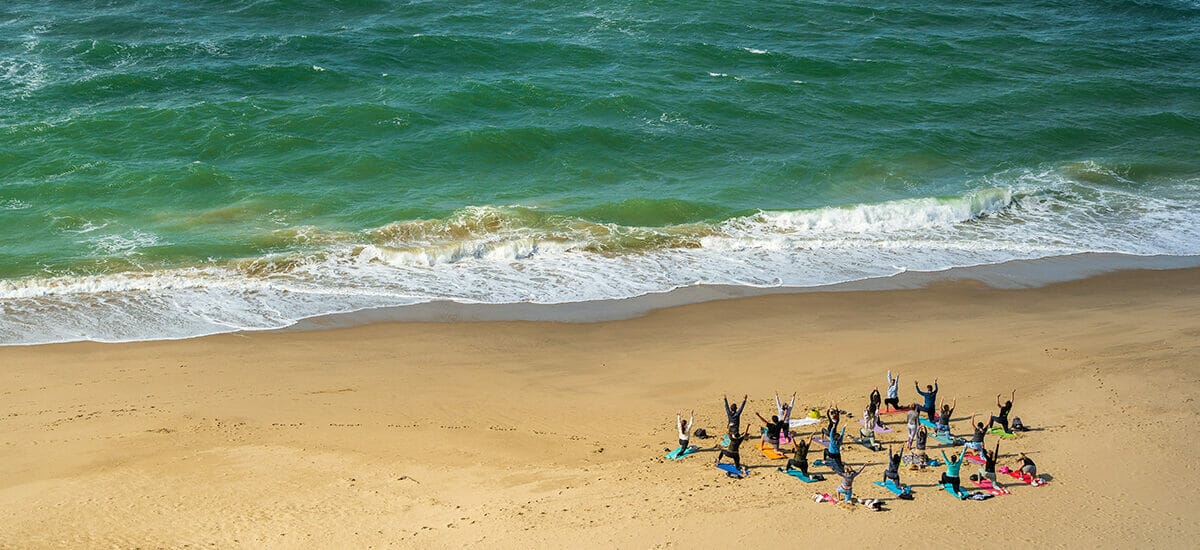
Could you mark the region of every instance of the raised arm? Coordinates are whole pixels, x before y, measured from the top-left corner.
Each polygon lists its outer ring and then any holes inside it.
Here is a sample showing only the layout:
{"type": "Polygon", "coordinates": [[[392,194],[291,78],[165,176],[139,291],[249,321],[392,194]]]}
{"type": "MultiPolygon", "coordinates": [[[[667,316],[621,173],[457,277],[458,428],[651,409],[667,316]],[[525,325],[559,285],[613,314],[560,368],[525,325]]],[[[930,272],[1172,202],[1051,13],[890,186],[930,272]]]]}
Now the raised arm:
{"type": "Polygon", "coordinates": [[[776,390],[774,397],[777,410],[778,411],[782,411],[782,406],[781,401],[780,401],[778,392],[776,390]]]}
{"type": "Polygon", "coordinates": [[[755,412],[756,416],[765,424],[770,424],[770,422],[760,414],[761,413],[755,412]]]}
{"type": "Polygon", "coordinates": [[[939,391],[939,386],[938,381],[935,377],[935,382],[933,386],[934,389],[932,390],[935,392],[939,391]]]}
{"type": "Polygon", "coordinates": [[[748,395],[744,395],[744,398],[742,403],[738,410],[740,412],[738,413],[743,412],[745,407],[748,400],[748,395]]]}
{"type": "Polygon", "coordinates": [[[1010,400],[1010,401],[1015,402],[1015,389],[1013,389],[1011,393],[1010,400]]]}
{"type": "Polygon", "coordinates": [[[1002,405],[1000,400],[1001,398],[1001,394],[997,394],[996,399],[996,405],[997,407],[1001,407],[1002,405]]]}

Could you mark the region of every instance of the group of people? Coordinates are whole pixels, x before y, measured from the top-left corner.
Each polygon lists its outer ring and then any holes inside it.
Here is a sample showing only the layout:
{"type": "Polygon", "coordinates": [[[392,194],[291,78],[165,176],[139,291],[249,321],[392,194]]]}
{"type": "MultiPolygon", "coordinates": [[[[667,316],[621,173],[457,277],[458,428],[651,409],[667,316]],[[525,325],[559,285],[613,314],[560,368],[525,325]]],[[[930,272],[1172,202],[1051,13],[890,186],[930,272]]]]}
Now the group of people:
{"type": "MultiPolygon", "coordinates": [[[[887,446],[887,467],[883,474],[883,484],[893,484],[901,498],[911,498],[911,493],[901,489],[900,472],[903,463],[916,470],[939,464],[927,456],[927,441],[932,427],[934,437],[948,446],[964,445],[962,451],[948,456],[941,450],[943,470],[939,483],[950,487],[956,495],[961,491],[960,473],[964,459],[970,457],[981,466],[977,477],[971,476],[979,484],[990,483],[990,487],[1001,488],[996,476],[1000,441],[990,451],[984,447],[984,438],[998,424],[1002,430],[998,435],[1012,436],[1014,430],[1026,429],[1016,416],[1009,422],[1016,390],[1002,404],[1000,394],[995,401],[999,411],[985,423],[971,416],[973,434],[970,441],[964,441],[950,434],[950,423],[957,406],[956,400],[937,402],[940,387],[937,379],[923,388],[915,381],[914,388],[923,401],[902,407],[899,398],[899,376],[887,371],[886,398],[876,389],[871,392],[862,419],[857,442],[873,450],[884,450],[875,437],[877,432],[891,432],[882,419],[883,414],[906,413],[907,438],[899,450],[887,446]],[[923,412],[928,419],[920,419],[923,412]]],[[[808,455],[813,442],[825,447],[822,458],[817,464],[827,466],[842,479],[836,492],[847,501],[852,501],[854,481],[869,465],[864,464],[856,468],[847,465],[842,457],[846,431],[842,418],[852,416],[832,403],[825,411],[823,428],[805,438],[794,435],[791,429],[795,403],[795,394],[785,403],[776,394],[775,398],[776,412],[769,419],[755,412],[763,425],[760,444],[766,454],[769,447],[778,455],[771,458],[788,458],[783,470],[793,474],[798,473],[809,481],[824,480],[822,475],[810,473],[808,455]],[[792,445],[792,454],[786,457],[781,445],[792,445]]],[[[740,450],[743,443],[752,437],[748,426],[743,426],[742,419],[749,397],[745,395],[741,403],[730,403],[726,395],[724,402],[727,427],[723,445],[713,463],[719,465],[728,458],[741,477],[749,472],[742,464],[740,450]]],[[[688,449],[694,424],[694,415],[685,420],[678,414],[677,421],[680,449],[688,449]]],[[[1037,478],[1037,465],[1023,453],[1018,456],[1015,469],[1028,479],[1037,478]]],[[[813,410],[804,424],[821,424],[820,414],[813,410]]]]}

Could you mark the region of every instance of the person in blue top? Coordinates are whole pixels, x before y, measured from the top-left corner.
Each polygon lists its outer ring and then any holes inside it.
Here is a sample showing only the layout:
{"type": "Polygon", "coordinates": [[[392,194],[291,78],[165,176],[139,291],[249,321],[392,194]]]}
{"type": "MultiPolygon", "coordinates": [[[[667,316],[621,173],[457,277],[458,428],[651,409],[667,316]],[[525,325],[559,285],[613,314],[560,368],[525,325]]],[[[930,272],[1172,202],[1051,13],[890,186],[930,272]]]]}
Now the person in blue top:
{"type": "Polygon", "coordinates": [[[832,462],[832,467],[839,472],[843,471],[844,467],[840,451],[840,446],[842,443],[846,429],[844,426],[839,435],[835,430],[831,428],[828,434],[829,441],[824,456],[827,463],[832,462]]]}
{"type": "Polygon", "coordinates": [[[914,380],[914,385],[917,393],[925,399],[924,406],[920,408],[920,412],[927,412],[930,423],[936,422],[935,418],[936,406],[936,399],[938,391],[938,382],[936,378],[934,385],[927,385],[927,391],[922,391],[917,383],[914,380]]]}
{"type": "Polygon", "coordinates": [[[948,458],[944,450],[941,453],[946,464],[946,470],[942,475],[939,483],[944,484],[950,484],[956,494],[960,492],[960,471],[963,460],[965,456],[965,448],[963,453],[955,454],[948,458]]]}

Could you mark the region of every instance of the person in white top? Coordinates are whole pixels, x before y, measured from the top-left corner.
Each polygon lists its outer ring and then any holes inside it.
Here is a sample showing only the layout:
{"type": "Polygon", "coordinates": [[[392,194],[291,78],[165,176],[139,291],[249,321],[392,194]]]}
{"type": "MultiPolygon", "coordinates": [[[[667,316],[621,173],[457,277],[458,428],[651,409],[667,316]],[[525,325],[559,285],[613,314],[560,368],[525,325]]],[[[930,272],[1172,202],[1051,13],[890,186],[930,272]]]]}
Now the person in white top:
{"type": "Polygon", "coordinates": [[[681,414],[677,414],[677,426],[679,441],[681,452],[686,451],[689,446],[689,442],[690,436],[689,432],[694,420],[694,411],[692,411],[688,420],[684,421],[681,416],[681,414]]]}
{"type": "Polygon", "coordinates": [[[900,405],[898,397],[898,383],[899,379],[898,374],[894,379],[890,370],[887,373],[888,386],[887,389],[887,397],[884,402],[885,405],[889,406],[894,410],[900,410],[900,405]]]}
{"type": "Polygon", "coordinates": [[[777,416],[782,419],[789,419],[793,408],[796,396],[796,393],[794,392],[789,403],[783,404],[780,399],[777,391],[775,394],[775,402],[777,409],[777,416]]]}
{"type": "Polygon", "coordinates": [[[780,399],[777,391],[775,397],[775,401],[777,409],[777,416],[781,421],[784,429],[780,437],[781,443],[793,443],[789,428],[790,424],[790,418],[794,409],[794,404],[797,393],[794,392],[789,403],[783,404],[780,399]]]}

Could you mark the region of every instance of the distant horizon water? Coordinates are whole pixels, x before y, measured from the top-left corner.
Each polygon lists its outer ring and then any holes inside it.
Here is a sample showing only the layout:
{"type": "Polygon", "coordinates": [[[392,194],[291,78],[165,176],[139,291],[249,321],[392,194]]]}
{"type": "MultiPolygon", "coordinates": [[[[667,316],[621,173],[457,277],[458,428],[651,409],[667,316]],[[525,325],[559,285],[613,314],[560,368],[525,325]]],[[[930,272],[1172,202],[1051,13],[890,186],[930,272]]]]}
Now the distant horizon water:
{"type": "Polygon", "coordinates": [[[52,3],[15,0],[0,7],[0,344],[160,339],[287,326],[309,316],[442,300],[476,303],[561,303],[624,298],[695,285],[818,286],[901,273],[1093,252],[1187,256],[1200,252],[1200,3],[1189,1],[970,3],[883,2],[869,8],[818,1],[734,1],[702,6],[638,2],[152,1],[52,3]]]}

